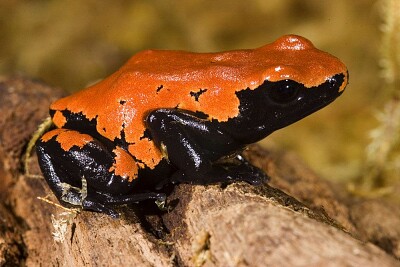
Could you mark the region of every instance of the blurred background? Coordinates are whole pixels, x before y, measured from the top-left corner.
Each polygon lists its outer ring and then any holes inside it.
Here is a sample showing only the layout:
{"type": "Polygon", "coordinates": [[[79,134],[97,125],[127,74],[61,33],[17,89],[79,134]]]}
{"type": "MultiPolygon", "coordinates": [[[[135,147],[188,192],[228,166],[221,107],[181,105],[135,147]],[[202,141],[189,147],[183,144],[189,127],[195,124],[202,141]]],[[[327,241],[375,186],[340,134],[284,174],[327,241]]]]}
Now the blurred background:
{"type": "Polygon", "coordinates": [[[20,74],[42,80],[51,85],[61,87],[70,92],[78,90],[92,82],[105,77],[113,72],[135,53],[144,49],[175,49],[205,52],[258,47],[273,41],[281,35],[291,33],[301,35],[311,40],[315,46],[340,58],[349,67],[350,83],[345,92],[337,101],[323,110],[287,128],[273,134],[261,143],[271,149],[294,150],[318,173],[327,179],[339,181],[354,193],[369,196],[384,195],[393,198],[399,191],[400,154],[399,149],[400,109],[398,103],[399,52],[399,0],[361,1],[282,0],[278,1],[253,0],[243,1],[222,0],[218,1],[204,0],[183,1],[163,0],[66,1],[23,1],[1,0],[0,5],[0,74],[20,74]]]}

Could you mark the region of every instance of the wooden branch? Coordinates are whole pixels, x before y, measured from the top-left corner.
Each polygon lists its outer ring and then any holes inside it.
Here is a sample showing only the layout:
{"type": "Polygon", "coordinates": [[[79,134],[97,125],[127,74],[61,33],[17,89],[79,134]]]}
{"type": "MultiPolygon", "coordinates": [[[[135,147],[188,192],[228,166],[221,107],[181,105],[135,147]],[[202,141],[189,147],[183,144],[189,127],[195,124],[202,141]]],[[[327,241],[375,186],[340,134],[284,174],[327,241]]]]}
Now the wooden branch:
{"type": "MultiPolygon", "coordinates": [[[[255,145],[245,154],[252,162],[265,170],[272,178],[270,184],[256,187],[243,183],[227,185],[202,186],[180,185],[174,187],[168,197],[168,202],[172,209],[167,212],[158,211],[153,203],[144,203],[121,208],[122,218],[113,219],[105,215],[86,211],[77,214],[36,198],[40,197],[58,203],[43,180],[24,176],[21,170],[21,158],[27,142],[38,124],[46,117],[49,103],[63,93],[42,83],[18,77],[1,77],[0,82],[0,157],[2,164],[0,171],[0,230],[0,264],[38,266],[265,266],[398,266],[399,262],[374,244],[361,242],[355,236],[368,240],[377,232],[360,231],[358,227],[365,227],[366,223],[361,223],[364,214],[352,212],[351,206],[368,205],[362,201],[344,201],[330,184],[320,179],[296,157],[289,153],[268,152],[255,145]]],[[[390,246],[381,245],[387,252],[398,257],[399,235],[395,236],[396,228],[386,225],[378,238],[388,238],[390,246]]],[[[34,154],[30,162],[31,173],[40,174],[34,154]]],[[[396,223],[400,213],[386,214],[386,219],[396,223]]],[[[379,204],[375,203],[375,212],[379,213],[379,204]]],[[[377,228],[376,224],[369,228],[377,228]]]]}

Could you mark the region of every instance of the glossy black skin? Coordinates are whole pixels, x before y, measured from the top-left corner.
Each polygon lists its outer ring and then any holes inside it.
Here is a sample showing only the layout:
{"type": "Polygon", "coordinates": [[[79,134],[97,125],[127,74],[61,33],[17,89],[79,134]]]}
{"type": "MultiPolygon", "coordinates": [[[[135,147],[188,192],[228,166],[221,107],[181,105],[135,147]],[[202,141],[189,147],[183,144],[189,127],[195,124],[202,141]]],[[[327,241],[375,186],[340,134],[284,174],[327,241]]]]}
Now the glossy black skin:
{"type": "Polygon", "coordinates": [[[268,181],[266,174],[243,159],[240,153],[247,145],[259,141],[274,131],[297,121],[332,102],[340,95],[338,91],[344,80],[344,74],[339,74],[332,77],[318,87],[306,88],[301,84],[290,80],[275,82],[266,81],[256,89],[244,89],[236,93],[240,101],[239,115],[225,122],[207,120],[207,114],[178,109],[162,108],[149,112],[145,119],[147,130],[144,138],[150,138],[167,156],[152,170],[147,168],[139,169],[139,177],[131,183],[109,171],[114,161],[113,149],[117,145],[126,149],[127,145],[122,131],[122,138],[113,142],[100,136],[95,129],[96,122],[87,120],[82,114],[75,114],[68,111],[62,112],[67,118],[66,128],[91,135],[96,140],[87,144],[81,149],[75,145],[68,151],[64,151],[54,137],[46,142],[39,140],[37,146],[40,167],[50,187],[61,203],[68,206],[72,205],[108,214],[114,217],[119,216],[111,207],[115,205],[136,202],[148,199],[165,200],[165,194],[155,192],[168,183],[211,184],[221,182],[245,181],[257,185],[268,181]],[[87,196],[81,196],[82,176],[87,180],[87,196]]]}

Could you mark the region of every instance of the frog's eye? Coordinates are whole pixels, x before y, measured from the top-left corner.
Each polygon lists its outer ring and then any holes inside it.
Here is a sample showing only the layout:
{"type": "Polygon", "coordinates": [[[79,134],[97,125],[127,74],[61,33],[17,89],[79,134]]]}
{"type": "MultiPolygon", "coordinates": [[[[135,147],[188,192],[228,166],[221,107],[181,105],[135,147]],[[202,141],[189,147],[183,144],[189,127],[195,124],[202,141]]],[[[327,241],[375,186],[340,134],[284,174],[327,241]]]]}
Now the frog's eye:
{"type": "Polygon", "coordinates": [[[284,104],[289,103],[293,101],[297,98],[300,87],[301,86],[297,83],[290,80],[286,80],[276,83],[274,83],[269,89],[269,94],[268,94],[271,100],[279,104],[284,104]]]}

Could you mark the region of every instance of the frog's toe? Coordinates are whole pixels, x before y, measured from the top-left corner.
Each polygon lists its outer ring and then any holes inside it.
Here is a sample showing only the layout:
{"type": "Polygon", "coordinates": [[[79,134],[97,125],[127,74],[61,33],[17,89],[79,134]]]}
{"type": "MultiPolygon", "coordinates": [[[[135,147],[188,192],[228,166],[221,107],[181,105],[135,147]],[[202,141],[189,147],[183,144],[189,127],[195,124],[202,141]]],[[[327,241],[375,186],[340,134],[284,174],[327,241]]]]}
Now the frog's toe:
{"type": "Polygon", "coordinates": [[[254,172],[248,175],[247,178],[243,179],[245,181],[252,185],[261,185],[269,182],[270,178],[268,175],[261,171],[262,172],[254,172]]]}
{"type": "Polygon", "coordinates": [[[113,209],[104,205],[98,202],[90,201],[92,200],[84,199],[82,203],[82,208],[85,210],[90,210],[95,211],[100,213],[104,213],[115,219],[120,217],[120,214],[113,209]]]}

